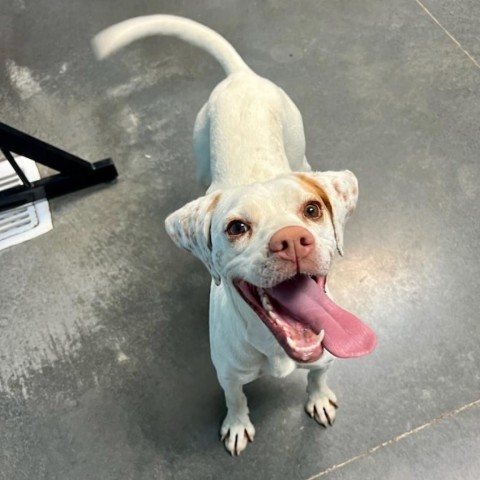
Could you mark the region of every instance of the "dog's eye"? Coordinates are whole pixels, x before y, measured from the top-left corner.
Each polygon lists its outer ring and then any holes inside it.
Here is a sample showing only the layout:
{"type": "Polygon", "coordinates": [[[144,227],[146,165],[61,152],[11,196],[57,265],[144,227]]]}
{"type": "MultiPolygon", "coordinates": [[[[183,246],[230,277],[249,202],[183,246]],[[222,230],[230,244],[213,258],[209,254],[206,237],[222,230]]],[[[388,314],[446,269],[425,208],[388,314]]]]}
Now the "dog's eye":
{"type": "Polygon", "coordinates": [[[233,237],[237,237],[243,235],[249,231],[250,230],[250,226],[246,223],[240,220],[232,220],[228,225],[226,229],[226,233],[230,236],[233,237]]]}
{"type": "Polygon", "coordinates": [[[316,202],[310,202],[305,205],[303,213],[306,218],[314,220],[320,218],[322,215],[322,210],[320,205],[316,202]]]}

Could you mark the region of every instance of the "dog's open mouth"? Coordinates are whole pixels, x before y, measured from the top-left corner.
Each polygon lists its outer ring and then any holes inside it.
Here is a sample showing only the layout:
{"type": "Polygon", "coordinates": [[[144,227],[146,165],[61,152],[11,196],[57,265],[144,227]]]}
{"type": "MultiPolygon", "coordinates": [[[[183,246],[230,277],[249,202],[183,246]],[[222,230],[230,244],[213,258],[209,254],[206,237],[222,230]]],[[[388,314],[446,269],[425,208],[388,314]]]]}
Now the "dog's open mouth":
{"type": "Polygon", "coordinates": [[[271,288],[259,288],[243,280],[236,281],[235,285],[242,296],[269,329],[286,352],[293,360],[301,362],[314,362],[320,358],[324,348],[336,357],[347,358],[356,357],[368,354],[375,348],[376,337],[372,330],[356,317],[335,304],[325,293],[325,277],[315,277],[299,274],[271,288]]]}

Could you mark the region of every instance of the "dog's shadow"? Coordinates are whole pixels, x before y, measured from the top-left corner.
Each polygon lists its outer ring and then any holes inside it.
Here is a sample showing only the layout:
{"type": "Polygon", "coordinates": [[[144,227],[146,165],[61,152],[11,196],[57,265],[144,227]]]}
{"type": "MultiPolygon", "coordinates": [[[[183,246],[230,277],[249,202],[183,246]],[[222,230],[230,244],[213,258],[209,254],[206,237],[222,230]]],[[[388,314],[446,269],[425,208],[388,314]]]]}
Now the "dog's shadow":
{"type": "Polygon", "coordinates": [[[198,261],[180,251],[175,251],[168,260],[162,260],[162,266],[152,265],[152,270],[144,272],[145,278],[138,278],[143,272],[136,272],[135,281],[129,285],[128,304],[118,305],[116,311],[109,311],[116,323],[122,322],[122,330],[127,338],[136,345],[129,345],[136,355],[136,365],[129,371],[123,372],[120,383],[115,387],[116,402],[128,414],[130,426],[142,432],[143,438],[150,447],[171,458],[207,448],[211,445],[217,447],[219,424],[225,413],[223,395],[210,357],[208,323],[208,304],[210,279],[198,261]]]}

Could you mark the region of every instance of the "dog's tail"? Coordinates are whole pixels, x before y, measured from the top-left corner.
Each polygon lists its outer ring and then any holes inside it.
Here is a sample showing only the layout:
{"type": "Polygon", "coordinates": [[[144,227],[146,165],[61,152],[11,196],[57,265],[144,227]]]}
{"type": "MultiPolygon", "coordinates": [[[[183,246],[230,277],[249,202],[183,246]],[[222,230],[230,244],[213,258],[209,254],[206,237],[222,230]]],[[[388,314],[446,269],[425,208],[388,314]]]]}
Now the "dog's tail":
{"type": "Polygon", "coordinates": [[[114,25],[102,31],[93,38],[92,43],[94,51],[99,59],[104,58],[135,40],[154,35],[171,35],[184,40],[210,53],[222,66],[227,75],[242,70],[250,70],[247,65],[229,42],[213,30],[199,23],[185,18],[169,15],[150,15],[133,18],[114,25]]]}

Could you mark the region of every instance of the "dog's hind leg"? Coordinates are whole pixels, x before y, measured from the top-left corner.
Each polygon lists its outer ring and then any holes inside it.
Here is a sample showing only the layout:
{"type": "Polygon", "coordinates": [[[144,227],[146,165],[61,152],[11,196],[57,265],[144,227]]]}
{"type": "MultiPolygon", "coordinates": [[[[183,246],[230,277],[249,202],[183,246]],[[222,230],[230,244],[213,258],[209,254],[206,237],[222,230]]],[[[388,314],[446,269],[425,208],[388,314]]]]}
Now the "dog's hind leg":
{"type": "Polygon", "coordinates": [[[193,147],[196,160],[196,173],[198,182],[207,189],[212,180],[211,175],[210,131],[210,121],[208,113],[208,104],[206,103],[202,108],[198,114],[195,122],[193,138],[193,147]]]}
{"type": "Polygon", "coordinates": [[[224,442],[225,448],[229,451],[231,455],[239,455],[246,447],[249,441],[253,442],[255,434],[255,429],[250,421],[247,403],[247,399],[243,391],[243,385],[232,379],[219,378],[219,382],[224,390],[227,408],[227,414],[222,424],[220,432],[222,442],[224,442]]]}

